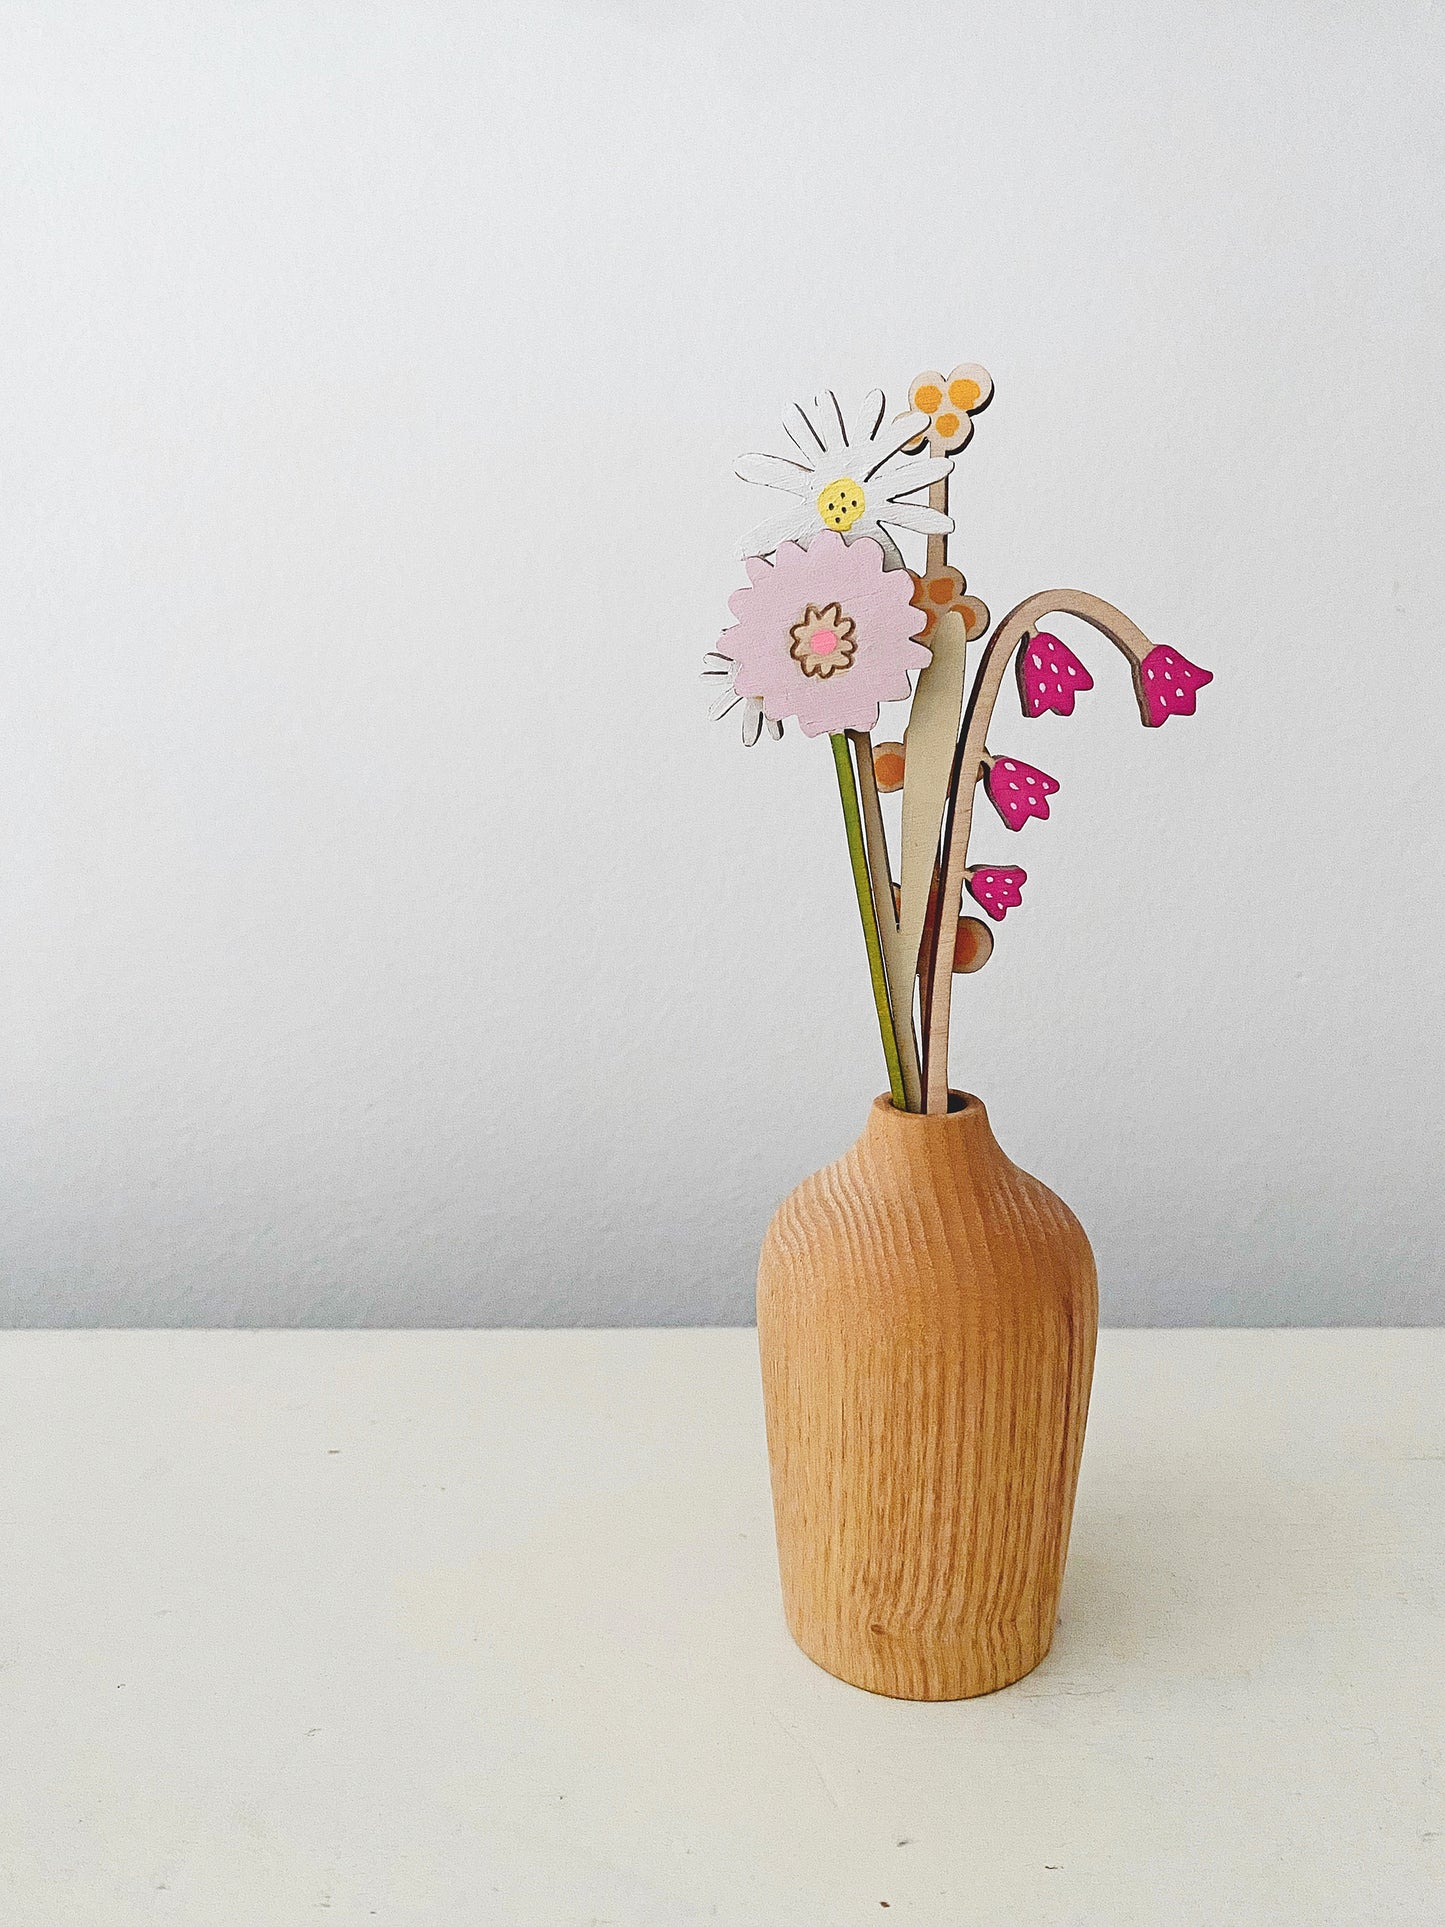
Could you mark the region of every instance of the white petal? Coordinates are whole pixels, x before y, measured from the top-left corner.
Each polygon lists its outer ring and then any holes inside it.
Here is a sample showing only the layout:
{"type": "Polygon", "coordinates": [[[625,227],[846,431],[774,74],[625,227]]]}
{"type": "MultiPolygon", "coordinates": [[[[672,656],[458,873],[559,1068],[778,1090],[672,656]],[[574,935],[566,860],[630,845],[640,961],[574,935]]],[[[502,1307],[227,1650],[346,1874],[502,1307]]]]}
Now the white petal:
{"type": "Polygon", "coordinates": [[[916,441],[928,428],[929,420],[927,416],[915,411],[904,415],[891,423],[881,426],[869,446],[870,466],[864,479],[877,473],[884,463],[910,443],[916,441]]]}
{"type": "Polygon", "coordinates": [[[844,539],[849,543],[861,538],[875,541],[883,551],[885,569],[904,567],[902,555],[893,539],[881,525],[875,516],[868,514],[857,522],[844,539]]]}
{"type": "Polygon", "coordinates": [[[882,389],[872,389],[866,396],[854,415],[848,434],[849,442],[861,451],[872,439],[881,424],[886,403],[882,389]]]}
{"type": "Polygon", "coordinates": [[[821,528],[822,524],[814,503],[799,503],[785,512],[755,527],[738,546],[736,553],[742,559],[770,554],[783,542],[798,539],[821,528]]]}
{"type": "Polygon", "coordinates": [[[940,456],[906,458],[874,477],[875,486],[884,488],[886,499],[890,500],[945,479],[951,472],[953,465],[951,458],[940,456]]]}
{"type": "Polygon", "coordinates": [[[700,674],[705,678],[714,678],[722,676],[731,677],[735,672],[735,662],[718,652],[708,652],[704,657],[704,667],[700,674]]]}
{"type": "Polygon", "coordinates": [[[763,718],[763,711],[761,701],[757,699],[748,699],[742,722],[742,736],[745,746],[751,747],[756,744],[761,733],[763,718]]]}
{"type": "Polygon", "coordinates": [[[833,482],[845,476],[861,481],[861,471],[866,462],[866,454],[845,448],[840,448],[819,456],[817,466],[811,479],[813,488],[819,493],[833,482]]]}
{"type": "Polygon", "coordinates": [[[831,391],[827,391],[815,398],[813,419],[817,424],[825,445],[830,451],[846,447],[848,439],[842,411],[835,394],[831,391]]]}
{"type": "Polygon", "coordinates": [[[951,517],[926,505],[909,502],[895,504],[889,503],[878,511],[879,517],[892,525],[923,534],[946,534],[953,531],[955,524],[951,517]]]}
{"type": "Polygon", "coordinates": [[[813,492],[811,471],[799,463],[766,453],[740,455],[735,465],[735,473],[744,481],[801,495],[813,492]]]}
{"type": "Polygon", "coordinates": [[[776,741],[782,739],[784,732],[784,726],[781,720],[776,721],[769,718],[766,722],[766,727],[771,738],[776,741]]]}
{"type": "Polygon", "coordinates": [[[707,713],[709,721],[722,721],[738,703],[743,700],[730,685],[727,690],[709,706],[707,713]]]}
{"type": "Polygon", "coordinates": [[[815,453],[826,451],[826,443],[801,404],[794,403],[784,410],[783,423],[785,431],[811,465],[815,453]]]}

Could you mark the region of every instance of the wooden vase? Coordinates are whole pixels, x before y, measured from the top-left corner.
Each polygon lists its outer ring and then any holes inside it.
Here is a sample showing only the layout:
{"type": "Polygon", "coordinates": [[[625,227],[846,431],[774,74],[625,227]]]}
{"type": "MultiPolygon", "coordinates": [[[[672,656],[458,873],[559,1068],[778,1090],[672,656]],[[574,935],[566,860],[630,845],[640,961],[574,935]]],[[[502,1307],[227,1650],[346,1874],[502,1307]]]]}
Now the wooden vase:
{"type": "Polygon", "coordinates": [[[1027,1674],[1047,1653],[1055,1623],[1084,1433],[1097,1329],[1096,1273],[1087,1237],[1067,1206],[1001,1152],[979,1099],[954,1095],[949,1114],[906,1114],[879,1097],[860,1139],[840,1160],[805,1180],[779,1207],[764,1238],[758,1280],[758,1326],[782,1590],[789,1629],[805,1654],[839,1678],[876,1693],[926,1701],[993,1692],[1027,1674]]]}

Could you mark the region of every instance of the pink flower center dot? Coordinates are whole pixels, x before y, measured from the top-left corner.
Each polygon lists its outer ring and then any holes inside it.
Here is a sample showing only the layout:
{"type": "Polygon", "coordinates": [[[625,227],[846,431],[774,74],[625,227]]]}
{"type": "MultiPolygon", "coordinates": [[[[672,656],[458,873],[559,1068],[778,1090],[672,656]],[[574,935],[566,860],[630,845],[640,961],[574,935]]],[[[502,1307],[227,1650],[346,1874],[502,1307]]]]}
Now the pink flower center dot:
{"type": "Polygon", "coordinates": [[[809,646],[813,654],[824,656],[833,653],[839,644],[836,632],[830,628],[822,628],[815,631],[809,639],[809,646]]]}

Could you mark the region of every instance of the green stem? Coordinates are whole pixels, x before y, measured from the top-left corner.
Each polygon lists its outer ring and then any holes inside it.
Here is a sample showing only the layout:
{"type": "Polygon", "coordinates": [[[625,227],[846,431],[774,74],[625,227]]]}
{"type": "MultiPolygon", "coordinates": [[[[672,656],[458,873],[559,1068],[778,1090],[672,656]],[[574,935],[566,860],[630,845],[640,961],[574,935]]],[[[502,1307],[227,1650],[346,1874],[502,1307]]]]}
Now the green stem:
{"type": "Polygon", "coordinates": [[[897,1040],[892,1015],[882,943],[869,878],[856,778],[846,735],[840,732],[831,735],[853,876],[865,938],[874,997],[894,1107],[902,1110],[907,1107],[897,1040]]]}

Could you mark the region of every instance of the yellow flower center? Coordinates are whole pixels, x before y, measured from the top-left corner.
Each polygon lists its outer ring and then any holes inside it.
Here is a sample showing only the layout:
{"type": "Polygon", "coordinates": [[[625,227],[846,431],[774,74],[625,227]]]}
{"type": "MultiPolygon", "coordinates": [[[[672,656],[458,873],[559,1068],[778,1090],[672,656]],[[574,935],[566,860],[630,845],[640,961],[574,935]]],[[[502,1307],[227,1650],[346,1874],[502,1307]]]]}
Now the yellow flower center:
{"type": "Polygon", "coordinates": [[[845,477],[830,484],[819,493],[816,504],[819,515],[825,526],[846,533],[864,513],[867,501],[862,487],[851,478],[845,477]]]}

